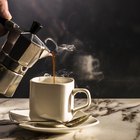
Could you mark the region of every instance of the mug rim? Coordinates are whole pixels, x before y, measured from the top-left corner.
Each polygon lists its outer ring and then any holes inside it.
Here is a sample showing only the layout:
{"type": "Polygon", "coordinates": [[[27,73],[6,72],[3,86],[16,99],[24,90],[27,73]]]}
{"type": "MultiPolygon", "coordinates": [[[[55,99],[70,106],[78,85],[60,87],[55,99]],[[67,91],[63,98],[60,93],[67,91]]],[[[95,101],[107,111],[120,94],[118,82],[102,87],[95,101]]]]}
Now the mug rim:
{"type": "Polygon", "coordinates": [[[65,77],[57,76],[54,78],[58,79],[59,78],[60,79],[64,79],[68,81],[62,82],[59,83],[58,81],[57,83],[49,82],[39,81],[39,79],[40,79],[44,80],[49,78],[50,80],[50,77],[53,81],[53,76],[38,76],[36,77],[32,77],[34,78],[30,79],[30,82],[40,84],[50,84],[61,85],[68,84],[74,82],[74,78],[69,77],[65,77]]]}

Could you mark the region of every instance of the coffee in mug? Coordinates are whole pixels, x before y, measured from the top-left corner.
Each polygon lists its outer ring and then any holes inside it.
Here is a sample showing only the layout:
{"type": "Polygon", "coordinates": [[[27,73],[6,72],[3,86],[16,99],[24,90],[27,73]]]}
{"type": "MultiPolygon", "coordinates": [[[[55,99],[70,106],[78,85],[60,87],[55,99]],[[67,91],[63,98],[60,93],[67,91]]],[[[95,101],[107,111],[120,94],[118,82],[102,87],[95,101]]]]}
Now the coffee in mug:
{"type": "Polygon", "coordinates": [[[44,121],[48,119],[64,122],[66,122],[72,120],[73,117],[76,112],[78,111],[89,107],[91,103],[91,97],[90,93],[87,89],[83,88],[75,88],[75,82],[73,78],[65,77],[55,77],[55,83],[53,82],[53,78],[52,76],[48,77],[43,76],[39,77],[36,77],[30,80],[30,105],[29,103],[30,109],[30,117],[32,121],[44,121]],[[74,101],[75,95],[78,93],[87,95],[86,96],[87,102],[77,107],[74,106],[74,101]]]}

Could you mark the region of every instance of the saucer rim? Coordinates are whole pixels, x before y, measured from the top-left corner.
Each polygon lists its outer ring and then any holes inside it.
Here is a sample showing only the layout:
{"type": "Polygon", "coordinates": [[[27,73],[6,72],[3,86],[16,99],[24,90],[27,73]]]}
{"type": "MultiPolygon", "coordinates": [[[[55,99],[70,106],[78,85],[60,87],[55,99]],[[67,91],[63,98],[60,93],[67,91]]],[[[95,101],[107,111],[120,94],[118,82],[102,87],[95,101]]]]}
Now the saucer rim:
{"type": "MultiPolygon", "coordinates": [[[[31,124],[27,124],[25,121],[24,123],[25,119],[22,123],[22,119],[21,121],[18,121],[14,118],[12,118],[12,115],[16,115],[14,116],[19,115],[19,117],[27,117],[27,122],[30,121],[29,118],[29,113],[28,116],[26,115],[28,114],[22,115],[20,113],[18,114],[18,111],[24,111],[22,110],[29,112],[29,109],[15,109],[10,111],[9,110],[9,115],[11,120],[13,121],[17,121],[18,122],[20,127],[25,129],[28,130],[39,132],[43,132],[54,133],[67,133],[77,130],[93,126],[98,124],[99,122],[99,120],[92,116],[90,116],[86,122],[85,122],[78,126],[72,127],[68,128],[70,127],[55,128],[45,127],[40,127],[34,126],[31,124]],[[89,124],[87,121],[90,121],[89,124]],[[16,112],[16,113],[13,112],[17,111],[16,112]]],[[[86,113],[82,111],[79,111],[85,115],[86,113]]]]}

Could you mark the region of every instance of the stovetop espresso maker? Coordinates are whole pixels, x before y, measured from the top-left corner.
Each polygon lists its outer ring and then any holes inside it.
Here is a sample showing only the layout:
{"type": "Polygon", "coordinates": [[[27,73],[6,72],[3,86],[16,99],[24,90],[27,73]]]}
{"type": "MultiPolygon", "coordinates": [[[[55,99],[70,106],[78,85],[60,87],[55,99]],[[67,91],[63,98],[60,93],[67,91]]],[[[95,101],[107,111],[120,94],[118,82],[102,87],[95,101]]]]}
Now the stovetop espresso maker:
{"type": "Polygon", "coordinates": [[[18,86],[23,77],[29,68],[31,68],[38,60],[44,56],[50,56],[51,51],[52,51],[57,49],[54,46],[50,50],[48,46],[38,38],[36,34],[42,27],[38,22],[33,22],[32,26],[28,32],[23,31],[16,23],[11,20],[7,20],[2,18],[0,18],[0,22],[5,28],[5,29],[9,31],[6,42],[4,44],[0,52],[0,93],[3,94],[8,97],[12,97],[18,86]]]}

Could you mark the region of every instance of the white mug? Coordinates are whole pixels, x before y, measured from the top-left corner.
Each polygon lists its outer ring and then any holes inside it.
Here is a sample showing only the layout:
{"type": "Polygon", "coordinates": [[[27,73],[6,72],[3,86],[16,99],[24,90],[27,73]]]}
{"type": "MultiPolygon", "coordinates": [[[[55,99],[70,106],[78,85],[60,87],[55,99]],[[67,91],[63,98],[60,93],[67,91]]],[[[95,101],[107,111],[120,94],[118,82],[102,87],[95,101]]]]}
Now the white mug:
{"type": "Polygon", "coordinates": [[[74,88],[75,83],[73,78],[65,77],[55,77],[55,83],[53,83],[53,77],[49,77],[41,76],[40,77],[36,77],[30,80],[30,117],[32,121],[44,121],[47,119],[55,120],[64,122],[69,121],[73,118],[74,113],[82,109],[88,108],[90,106],[91,102],[91,97],[90,93],[87,89],[83,88],[74,88]],[[87,102],[80,106],[76,107],[74,107],[74,98],[77,93],[79,93],[79,92],[82,94],[86,94],[87,100],[87,102]]]}

